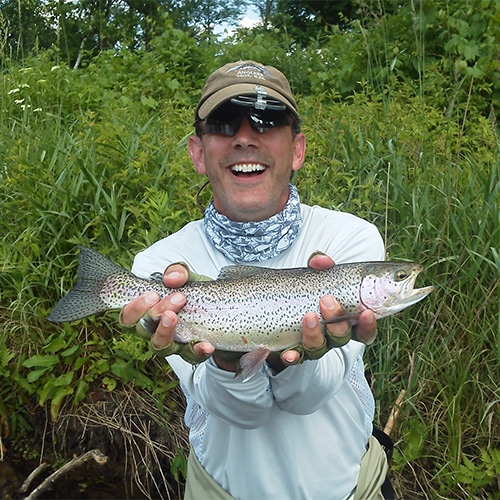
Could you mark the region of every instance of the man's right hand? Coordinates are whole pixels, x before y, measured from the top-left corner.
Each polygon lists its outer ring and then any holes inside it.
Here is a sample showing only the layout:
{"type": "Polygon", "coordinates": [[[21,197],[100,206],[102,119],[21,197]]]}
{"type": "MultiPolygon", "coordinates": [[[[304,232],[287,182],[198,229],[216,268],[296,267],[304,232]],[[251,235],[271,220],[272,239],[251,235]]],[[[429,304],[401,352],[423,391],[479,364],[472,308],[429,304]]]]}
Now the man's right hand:
{"type": "MultiPolygon", "coordinates": [[[[175,328],[177,323],[177,314],[187,302],[183,293],[175,292],[161,299],[156,292],[148,292],[133,300],[123,308],[120,314],[120,322],[124,327],[134,328],[144,316],[148,315],[157,325],[156,330],[152,334],[151,341],[154,351],[166,350],[164,355],[168,355],[168,347],[173,346],[172,353],[176,352],[182,356],[182,348],[189,347],[192,352],[201,362],[213,353],[214,347],[209,342],[202,342],[180,345],[174,341],[175,328]]],[[[176,288],[185,284],[188,278],[188,270],[180,264],[173,264],[165,270],[162,280],[167,287],[176,288]]]]}

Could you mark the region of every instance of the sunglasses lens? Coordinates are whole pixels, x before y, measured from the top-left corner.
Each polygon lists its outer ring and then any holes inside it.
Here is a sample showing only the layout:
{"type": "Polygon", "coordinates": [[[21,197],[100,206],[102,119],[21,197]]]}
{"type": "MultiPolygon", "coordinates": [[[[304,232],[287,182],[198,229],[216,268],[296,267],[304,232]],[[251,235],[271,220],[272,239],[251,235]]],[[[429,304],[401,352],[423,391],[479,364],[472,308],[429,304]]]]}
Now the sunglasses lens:
{"type": "Polygon", "coordinates": [[[247,117],[252,128],[260,133],[266,132],[275,127],[290,125],[289,114],[285,111],[259,110],[244,108],[241,106],[235,105],[229,102],[216,109],[200,126],[203,134],[215,134],[227,136],[229,137],[235,135],[241,124],[243,117],[247,117]]]}
{"type": "Polygon", "coordinates": [[[217,120],[210,117],[206,119],[205,123],[201,125],[203,134],[213,134],[227,136],[229,137],[234,135],[237,131],[241,123],[242,115],[230,120],[217,120]]]}
{"type": "Polygon", "coordinates": [[[289,120],[287,114],[283,112],[269,111],[264,111],[262,112],[252,112],[247,114],[250,124],[254,129],[261,133],[267,132],[268,131],[275,127],[284,126],[289,125],[289,120]]]}

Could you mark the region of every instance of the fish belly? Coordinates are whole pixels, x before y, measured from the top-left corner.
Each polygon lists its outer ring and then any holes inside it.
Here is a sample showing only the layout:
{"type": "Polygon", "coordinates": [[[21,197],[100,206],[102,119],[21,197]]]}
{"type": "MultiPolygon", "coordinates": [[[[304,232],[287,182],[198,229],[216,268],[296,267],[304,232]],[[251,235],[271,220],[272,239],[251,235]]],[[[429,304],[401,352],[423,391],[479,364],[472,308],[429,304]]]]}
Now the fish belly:
{"type": "Polygon", "coordinates": [[[301,300],[279,297],[266,300],[258,299],[241,301],[229,301],[221,303],[197,304],[193,306],[189,302],[178,315],[178,324],[175,332],[178,340],[186,342],[203,340],[212,343],[217,349],[232,351],[245,352],[263,348],[273,351],[279,351],[300,343],[302,332],[301,322],[304,315],[311,311],[319,313],[318,303],[320,298],[315,296],[313,300],[301,300]]]}

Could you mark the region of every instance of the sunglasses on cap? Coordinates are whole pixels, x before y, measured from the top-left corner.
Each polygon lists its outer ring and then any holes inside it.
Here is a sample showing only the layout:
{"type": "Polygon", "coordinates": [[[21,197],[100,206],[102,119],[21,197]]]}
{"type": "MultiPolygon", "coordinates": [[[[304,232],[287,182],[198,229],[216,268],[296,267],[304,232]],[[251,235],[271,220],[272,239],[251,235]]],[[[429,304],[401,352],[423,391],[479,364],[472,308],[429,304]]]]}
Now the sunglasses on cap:
{"type": "Polygon", "coordinates": [[[291,125],[291,116],[285,105],[278,101],[267,102],[266,109],[255,109],[255,100],[241,96],[230,100],[220,106],[203,121],[196,124],[199,133],[204,134],[215,134],[230,137],[235,135],[241,125],[243,118],[247,118],[249,123],[252,128],[260,133],[264,133],[276,127],[291,125]]]}

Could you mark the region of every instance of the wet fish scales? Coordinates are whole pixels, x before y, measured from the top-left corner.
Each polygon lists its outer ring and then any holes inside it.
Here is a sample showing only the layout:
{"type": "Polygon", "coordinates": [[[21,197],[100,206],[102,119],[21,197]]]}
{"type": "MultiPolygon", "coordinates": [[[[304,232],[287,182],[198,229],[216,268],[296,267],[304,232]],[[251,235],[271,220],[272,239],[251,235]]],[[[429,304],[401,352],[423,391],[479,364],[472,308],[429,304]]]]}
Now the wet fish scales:
{"type": "MultiPolygon", "coordinates": [[[[261,348],[278,351],[300,342],[302,317],[309,311],[319,312],[319,298],[326,294],[334,295],[347,313],[358,314],[365,309],[373,309],[377,318],[393,314],[424,298],[433,288],[413,289],[416,277],[423,268],[418,263],[364,262],[337,265],[330,269],[320,271],[307,268],[273,269],[250,266],[233,266],[223,269],[218,279],[214,281],[189,283],[178,289],[186,295],[187,303],[178,315],[177,337],[180,341],[207,340],[219,349],[245,352],[261,348]]],[[[174,291],[159,282],[138,278],[91,248],[80,247],[78,281],[73,290],[60,300],[50,315],[49,320],[55,322],[69,322],[112,309],[119,309],[143,293],[155,290],[162,298],[174,291]]]]}

